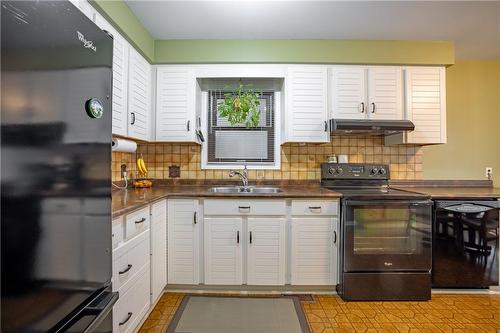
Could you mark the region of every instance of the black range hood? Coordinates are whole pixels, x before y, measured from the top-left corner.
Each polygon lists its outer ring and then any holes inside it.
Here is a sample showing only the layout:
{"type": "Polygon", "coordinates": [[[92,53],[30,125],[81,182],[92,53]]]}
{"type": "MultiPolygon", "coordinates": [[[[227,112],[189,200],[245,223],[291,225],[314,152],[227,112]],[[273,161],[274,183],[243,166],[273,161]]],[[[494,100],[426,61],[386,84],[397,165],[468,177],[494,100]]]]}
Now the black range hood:
{"type": "Polygon", "coordinates": [[[348,134],[381,135],[391,135],[403,132],[413,131],[415,126],[410,120],[380,120],[358,119],[330,119],[329,124],[330,131],[331,133],[343,135],[348,134]]]}

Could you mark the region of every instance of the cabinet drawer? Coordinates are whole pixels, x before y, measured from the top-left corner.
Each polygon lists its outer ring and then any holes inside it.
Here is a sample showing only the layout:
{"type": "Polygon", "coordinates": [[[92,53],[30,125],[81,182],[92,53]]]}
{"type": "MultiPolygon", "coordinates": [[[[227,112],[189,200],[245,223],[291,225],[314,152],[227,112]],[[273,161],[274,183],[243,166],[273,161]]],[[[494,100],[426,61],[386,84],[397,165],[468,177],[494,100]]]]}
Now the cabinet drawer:
{"type": "Polygon", "coordinates": [[[320,200],[292,200],[292,215],[338,215],[338,201],[320,200]]]}
{"type": "Polygon", "coordinates": [[[130,281],[133,279],[137,272],[143,268],[145,264],[149,264],[150,255],[149,232],[147,231],[128,241],[113,251],[113,290],[119,290],[123,291],[129,287],[130,287],[130,281]]]}
{"type": "Polygon", "coordinates": [[[122,216],[119,217],[112,220],[112,248],[115,249],[124,239],[124,235],[123,218],[122,216]]]}
{"type": "Polygon", "coordinates": [[[204,209],[204,214],[207,215],[286,215],[286,205],[284,200],[269,200],[249,199],[251,200],[243,199],[209,199],[205,200],[204,209]]]}
{"type": "Polygon", "coordinates": [[[127,239],[128,239],[140,233],[145,230],[149,229],[150,216],[149,213],[149,206],[129,214],[125,218],[125,234],[127,239]]]}
{"type": "Polygon", "coordinates": [[[149,291],[150,287],[149,268],[149,264],[143,267],[132,282],[133,286],[123,293],[120,292],[120,297],[113,309],[113,332],[126,333],[133,332],[144,316],[149,308],[150,302],[150,298],[149,291]]]}

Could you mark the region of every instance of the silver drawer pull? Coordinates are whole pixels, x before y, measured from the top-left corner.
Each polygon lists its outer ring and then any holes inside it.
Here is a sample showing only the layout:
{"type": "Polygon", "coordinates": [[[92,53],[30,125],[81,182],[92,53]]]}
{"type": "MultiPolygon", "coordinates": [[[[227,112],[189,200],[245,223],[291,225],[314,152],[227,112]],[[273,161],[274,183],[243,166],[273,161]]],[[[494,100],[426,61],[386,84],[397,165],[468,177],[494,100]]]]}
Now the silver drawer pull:
{"type": "Polygon", "coordinates": [[[251,207],[249,206],[238,206],[238,208],[241,212],[243,210],[250,211],[251,207]]]}
{"type": "Polygon", "coordinates": [[[143,218],[134,222],[135,224],[139,224],[145,222],[146,220],[146,218],[143,218]]]}
{"type": "Polygon", "coordinates": [[[322,207],[320,206],[309,206],[309,210],[313,212],[321,212],[322,207]]]}
{"type": "Polygon", "coordinates": [[[117,272],[121,275],[122,274],[123,274],[127,273],[133,266],[134,265],[128,264],[126,269],[125,269],[122,271],[117,272]]]}
{"type": "Polygon", "coordinates": [[[129,321],[133,314],[132,312],[128,312],[127,317],[124,321],[120,322],[119,321],[119,326],[123,326],[125,324],[129,321]]]}
{"type": "Polygon", "coordinates": [[[389,267],[393,265],[393,263],[389,262],[384,262],[384,265],[389,267]]]}

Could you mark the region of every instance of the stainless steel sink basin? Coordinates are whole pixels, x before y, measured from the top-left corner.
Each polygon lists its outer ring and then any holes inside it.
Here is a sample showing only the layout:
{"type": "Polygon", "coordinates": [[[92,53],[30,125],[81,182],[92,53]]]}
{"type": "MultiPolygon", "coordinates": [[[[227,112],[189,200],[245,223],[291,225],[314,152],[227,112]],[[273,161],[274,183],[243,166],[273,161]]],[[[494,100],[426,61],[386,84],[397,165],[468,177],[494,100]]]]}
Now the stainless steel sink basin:
{"type": "Polygon", "coordinates": [[[210,192],[217,193],[225,193],[232,194],[230,193],[249,194],[266,194],[279,193],[283,191],[279,188],[275,187],[269,187],[251,186],[247,187],[233,186],[224,186],[220,187],[213,187],[209,189],[210,192]]]}

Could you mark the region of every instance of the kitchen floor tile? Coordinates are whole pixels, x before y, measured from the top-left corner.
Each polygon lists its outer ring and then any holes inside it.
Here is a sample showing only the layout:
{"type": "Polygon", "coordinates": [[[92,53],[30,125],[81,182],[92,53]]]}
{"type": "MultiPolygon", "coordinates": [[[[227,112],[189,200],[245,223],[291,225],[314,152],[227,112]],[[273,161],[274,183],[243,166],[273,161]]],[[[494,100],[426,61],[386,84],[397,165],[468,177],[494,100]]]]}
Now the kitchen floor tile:
{"type": "MultiPolygon", "coordinates": [[[[461,332],[500,332],[500,295],[434,294],[431,301],[425,302],[345,302],[339,297],[335,295],[314,295],[310,297],[301,297],[301,303],[310,328],[312,333],[345,332],[406,332],[410,333],[419,332],[448,332],[452,333],[461,332]]],[[[165,333],[173,317],[185,294],[179,293],[165,293],[161,298],[140,329],[138,333],[165,333]]]]}

